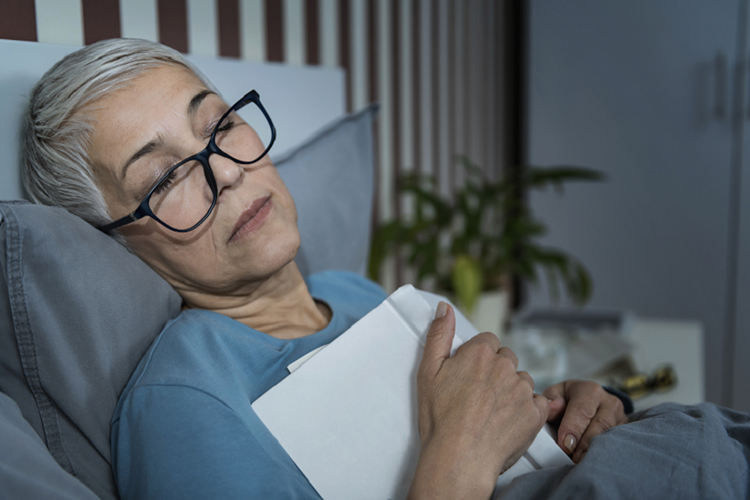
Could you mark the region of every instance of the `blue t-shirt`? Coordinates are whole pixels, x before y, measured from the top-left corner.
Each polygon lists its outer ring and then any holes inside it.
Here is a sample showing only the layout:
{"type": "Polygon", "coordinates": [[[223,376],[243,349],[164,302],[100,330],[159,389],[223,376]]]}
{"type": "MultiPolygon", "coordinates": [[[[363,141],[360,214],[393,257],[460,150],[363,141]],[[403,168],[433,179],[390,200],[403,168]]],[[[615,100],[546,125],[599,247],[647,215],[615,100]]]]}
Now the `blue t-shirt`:
{"type": "Polygon", "coordinates": [[[257,331],[224,315],[203,310],[187,310],[168,323],[143,357],[122,394],[113,417],[111,439],[113,467],[122,499],[259,498],[320,498],[312,486],[253,411],[250,404],[289,374],[287,366],[309,352],[332,341],[385,299],[386,295],[379,286],[352,273],[329,271],[311,276],[306,280],[311,296],[328,304],[334,314],[327,328],[308,336],[290,340],[282,340],[257,331]]]}

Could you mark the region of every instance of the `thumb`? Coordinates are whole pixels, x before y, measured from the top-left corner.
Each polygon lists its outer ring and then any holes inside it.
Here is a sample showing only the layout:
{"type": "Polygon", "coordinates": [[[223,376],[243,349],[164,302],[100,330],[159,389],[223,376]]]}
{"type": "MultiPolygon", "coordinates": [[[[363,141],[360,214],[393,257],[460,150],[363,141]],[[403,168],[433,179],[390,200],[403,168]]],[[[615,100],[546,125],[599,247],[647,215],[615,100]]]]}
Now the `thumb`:
{"type": "Polygon", "coordinates": [[[445,302],[441,301],[438,305],[435,316],[426,335],[423,355],[420,370],[426,370],[433,374],[437,372],[445,359],[449,358],[453,339],[455,332],[455,314],[452,307],[445,302]]]}

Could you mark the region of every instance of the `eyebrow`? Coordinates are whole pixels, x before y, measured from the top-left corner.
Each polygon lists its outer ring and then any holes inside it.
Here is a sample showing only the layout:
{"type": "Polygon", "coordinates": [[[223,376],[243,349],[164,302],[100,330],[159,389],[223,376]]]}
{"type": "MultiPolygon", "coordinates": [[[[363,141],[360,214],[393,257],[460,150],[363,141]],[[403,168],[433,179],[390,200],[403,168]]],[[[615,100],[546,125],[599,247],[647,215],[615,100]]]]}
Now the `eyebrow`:
{"type": "MultiPolygon", "coordinates": [[[[130,157],[121,169],[121,182],[125,177],[129,167],[134,163],[143,157],[159,149],[164,145],[164,141],[162,137],[158,137],[150,141],[142,147],[130,157]]],[[[196,94],[191,100],[187,108],[187,113],[189,118],[192,119],[205,98],[216,93],[210,90],[206,89],[196,94]]]]}

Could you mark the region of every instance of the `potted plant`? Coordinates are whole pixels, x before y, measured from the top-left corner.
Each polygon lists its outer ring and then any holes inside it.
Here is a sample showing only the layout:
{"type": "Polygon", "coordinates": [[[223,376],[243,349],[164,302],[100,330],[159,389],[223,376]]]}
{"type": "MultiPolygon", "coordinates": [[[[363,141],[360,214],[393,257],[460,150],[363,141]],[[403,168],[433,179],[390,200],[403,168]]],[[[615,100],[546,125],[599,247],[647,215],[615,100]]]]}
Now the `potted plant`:
{"type": "MultiPolygon", "coordinates": [[[[465,183],[448,198],[435,191],[435,180],[428,176],[408,175],[401,178],[399,192],[410,194],[414,205],[410,216],[390,221],[377,228],[373,235],[368,273],[372,279],[378,279],[383,260],[398,251],[415,272],[415,286],[437,289],[454,297],[458,305],[472,319],[482,292],[504,290],[503,309],[512,301],[509,283],[513,275],[535,283],[540,271],[545,274],[553,300],[558,301],[561,282],[569,297],[577,304],[584,304],[591,295],[591,278],[583,264],[563,250],[541,246],[535,240],[546,232],[546,226],[533,216],[522,197],[528,190],[552,187],[561,190],[564,183],[570,181],[592,181],[602,179],[598,171],[572,166],[558,166],[543,168],[529,166],[521,169],[519,176],[492,182],[481,169],[462,156],[459,160],[465,171],[465,183]]],[[[497,333],[505,328],[504,323],[492,329],[497,333]]]]}

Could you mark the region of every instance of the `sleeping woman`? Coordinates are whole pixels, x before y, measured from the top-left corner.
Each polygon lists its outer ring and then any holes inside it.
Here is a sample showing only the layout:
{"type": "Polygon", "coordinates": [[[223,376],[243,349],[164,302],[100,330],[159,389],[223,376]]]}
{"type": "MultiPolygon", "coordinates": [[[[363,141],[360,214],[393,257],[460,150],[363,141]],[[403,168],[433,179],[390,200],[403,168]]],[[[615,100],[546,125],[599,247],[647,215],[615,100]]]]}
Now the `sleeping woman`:
{"type": "MultiPolygon", "coordinates": [[[[36,202],[63,207],[117,238],[171,284],[183,299],[183,313],[167,324],[142,359],[121,396],[112,423],[112,460],[117,484],[122,498],[319,498],[315,490],[254,413],[250,404],[288,375],[287,365],[333,340],[386,298],[379,286],[354,274],[331,271],[303,277],[293,260],[300,244],[295,204],[267,154],[273,142],[273,122],[254,90],[230,106],[178,52],[151,42],[121,39],[96,43],[67,56],[44,75],[33,91],[23,132],[23,179],[28,193],[36,202]],[[239,108],[250,109],[262,118],[252,128],[237,115],[239,108]]],[[[522,455],[546,420],[559,422],[559,444],[578,463],[589,452],[593,437],[627,421],[621,400],[591,382],[569,381],[535,395],[533,381],[526,372],[517,372],[517,357],[491,334],[480,334],[449,356],[456,319],[450,306],[441,302],[429,332],[417,378],[421,448],[409,498],[490,498],[497,476],[522,455]]]]}

